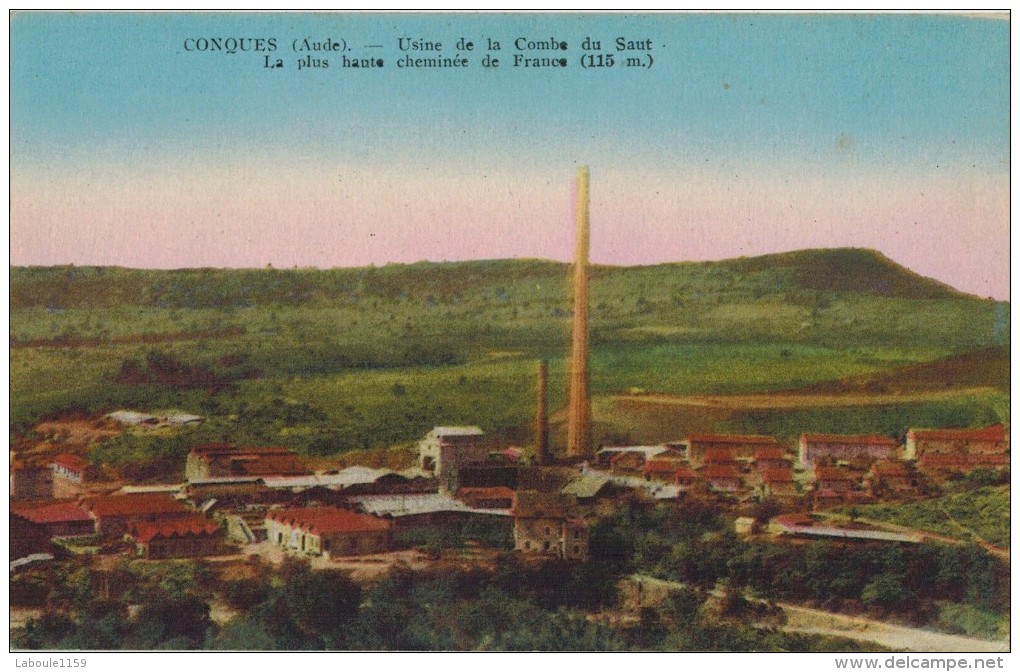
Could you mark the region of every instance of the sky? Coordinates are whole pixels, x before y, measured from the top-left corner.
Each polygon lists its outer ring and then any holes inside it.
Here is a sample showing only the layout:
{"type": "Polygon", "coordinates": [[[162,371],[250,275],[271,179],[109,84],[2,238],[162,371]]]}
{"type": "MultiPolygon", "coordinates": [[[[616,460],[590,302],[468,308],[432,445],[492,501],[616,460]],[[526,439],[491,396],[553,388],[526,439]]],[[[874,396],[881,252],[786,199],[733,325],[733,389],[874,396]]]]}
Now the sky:
{"type": "Polygon", "coordinates": [[[943,15],[757,14],[176,14],[18,13],[11,20],[11,265],[110,264],[131,267],[319,267],[517,257],[569,260],[573,253],[572,181],[580,164],[591,167],[591,259],[597,263],[626,265],[722,259],[807,248],[871,247],[913,270],[975,295],[1009,299],[1009,24],[1002,20],[943,15]],[[273,39],[272,53],[195,50],[208,39],[273,39]],[[304,41],[342,43],[348,52],[314,52],[331,67],[299,69],[295,44],[304,41]],[[398,59],[459,55],[469,60],[467,68],[398,68],[398,59]],[[567,58],[567,68],[513,68],[514,56],[567,58]],[[383,58],[383,68],[357,70],[339,67],[342,56],[383,58]],[[400,37],[442,43],[439,53],[400,51],[400,37]],[[583,55],[613,54],[613,68],[581,68],[583,55]],[[567,51],[516,49],[518,37],[525,43],[567,43],[567,51]],[[616,51],[617,37],[643,46],[632,52],[616,51]],[[651,67],[626,67],[627,55],[639,57],[651,67]],[[485,54],[501,59],[498,69],[481,66],[485,54]],[[585,38],[601,42],[598,50],[582,50],[585,38]],[[502,50],[486,51],[489,39],[500,41],[502,50]]]}

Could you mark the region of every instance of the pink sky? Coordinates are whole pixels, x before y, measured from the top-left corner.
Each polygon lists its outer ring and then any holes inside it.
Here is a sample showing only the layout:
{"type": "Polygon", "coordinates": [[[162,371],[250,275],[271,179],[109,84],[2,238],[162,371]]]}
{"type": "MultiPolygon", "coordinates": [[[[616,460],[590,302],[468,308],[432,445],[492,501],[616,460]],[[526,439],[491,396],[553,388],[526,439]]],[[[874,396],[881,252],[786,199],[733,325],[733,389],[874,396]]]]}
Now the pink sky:
{"type": "MultiPolygon", "coordinates": [[[[11,263],[15,265],[102,264],[149,268],[296,266],[334,267],[401,262],[523,257],[569,260],[572,254],[571,165],[555,176],[506,171],[454,174],[382,166],[365,173],[340,164],[309,171],[298,168],[252,169],[249,164],[224,164],[214,169],[184,165],[154,165],[129,173],[116,167],[98,168],[88,173],[12,177],[11,194],[11,263]]],[[[1009,299],[1009,175],[891,175],[843,176],[777,172],[767,176],[592,167],[592,261],[622,265],[720,259],[815,247],[870,247],[915,271],[976,295],[1009,299]]]]}

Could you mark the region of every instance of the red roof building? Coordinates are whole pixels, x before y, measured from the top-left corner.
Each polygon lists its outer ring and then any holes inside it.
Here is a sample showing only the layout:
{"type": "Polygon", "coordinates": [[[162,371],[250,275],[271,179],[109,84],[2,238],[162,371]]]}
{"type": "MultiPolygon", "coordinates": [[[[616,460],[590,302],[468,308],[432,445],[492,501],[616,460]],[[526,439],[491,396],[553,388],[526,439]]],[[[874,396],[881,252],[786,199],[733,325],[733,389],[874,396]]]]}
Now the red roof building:
{"type": "Polygon", "coordinates": [[[896,460],[874,462],[865,479],[868,491],[877,498],[882,499],[917,494],[916,474],[905,462],[896,460]]]}
{"type": "Polygon", "coordinates": [[[137,545],[140,554],[147,559],[189,558],[216,555],[222,552],[223,529],[216,522],[202,515],[193,515],[189,517],[155,523],[147,522],[135,523],[130,533],[137,545]]]}
{"type": "Polygon", "coordinates": [[[983,428],[975,429],[909,429],[906,439],[906,458],[919,460],[928,454],[961,455],[992,454],[1002,455],[1008,453],[1009,441],[1004,428],[1000,423],[983,428]]]}
{"type": "Polygon", "coordinates": [[[56,456],[53,460],[52,465],[74,473],[81,474],[89,467],[89,463],[83,458],[79,456],[71,454],[63,454],[56,456]]]}
{"type": "Polygon", "coordinates": [[[687,458],[693,466],[699,466],[706,462],[705,456],[708,450],[715,449],[724,449],[730,452],[734,459],[752,459],[755,451],[764,447],[780,446],[774,437],[758,435],[714,434],[688,434],[684,442],[686,444],[687,458]]]}
{"type": "Polygon", "coordinates": [[[457,498],[472,508],[479,509],[509,509],[513,507],[514,491],[507,487],[499,487],[461,487],[457,492],[457,498]]]}
{"type": "Polygon", "coordinates": [[[754,462],[759,462],[767,460],[787,460],[786,451],[781,447],[777,445],[772,446],[765,446],[755,449],[753,456],[754,462]]]}
{"type": "Polygon", "coordinates": [[[673,474],[673,484],[683,488],[689,488],[695,485],[702,480],[698,473],[689,467],[684,466],[677,469],[673,474]]]}
{"type": "Polygon", "coordinates": [[[338,556],[385,552],[390,549],[392,522],[377,517],[332,507],[311,508],[270,511],[266,517],[266,528],[269,540],[290,550],[312,555],[338,556]]]}
{"type": "Polygon", "coordinates": [[[669,483],[674,481],[674,475],[680,469],[685,467],[684,463],[677,459],[673,459],[653,458],[645,463],[642,472],[646,480],[655,480],[669,483]]]}
{"type": "Polygon", "coordinates": [[[826,465],[843,461],[855,463],[865,467],[873,461],[893,459],[900,457],[901,450],[898,442],[891,437],[878,435],[848,435],[805,433],[799,437],[799,462],[808,469],[818,464],[826,465]]]}
{"type": "Polygon", "coordinates": [[[17,516],[40,529],[51,538],[57,536],[75,536],[90,535],[95,533],[95,519],[75,501],[64,501],[35,506],[11,506],[12,515],[17,516]]]}
{"type": "Polygon", "coordinates": [[[860,483],[860,479],[847,469],[835,467],[824,467],[816,466],[814,471],[815,475],[815,489],[818,491],[830,490],[838,492],[843,492],[856,489],[860,483]]]}
{"type": "Polygon", "coordinates": [[[722,492],[738,492],[742,487],[743,483],[740,474],[734,466],[728,465],[708,465],[701,469],[700,474],[704,480],[708,482],[710,488],[715,491],[722,492]]]}
{"type": "Polygon", "coordinates": [[[736,465],[736,448],[716,447],[707,449],[702,456],[702,463],[705,465],[736,465]]]}
{"type": "Polygon", "coordinates": [[[144,522],[157,523],[188,517],[194,513],[186,504],[170,495],[159,493],[145,493],[143,494],[113,495],[87,497],[81,500],[81,506],[93,516],[96,526],[96,532],[105,536],[122,536],[128,532],[133,525],[144,522]]]}
{"type": "Polygon", "coordinates": [[[985,454],[950,454],[930,453],[921,456],[917,462],[918,469],[926,473],[948,475],[959,473],[968,473],[977,469],[992,469],[1004,467],[1009,465],[1009,455],[989,453],[985,454]]]}
{"type": "Polygon", "coordinates": [[[767,496],[784,497],[796,496],[798,493],[797,485],[794,479],[792,471],[789,467],[779,467],[777,468],[765,468],[761,469],[761,473],[763,493],[767,496]]]}
{"type": "Polygon", "coordinates": [[[240,448],[225,444],[213,443],[193,447],[187,456],[186,465],[186,478],[190,481],[198,481],[216,478],[264,476],[295,476],[311,474],[302,458],[289,449],[281,447],[262,447],[240,448]]]}

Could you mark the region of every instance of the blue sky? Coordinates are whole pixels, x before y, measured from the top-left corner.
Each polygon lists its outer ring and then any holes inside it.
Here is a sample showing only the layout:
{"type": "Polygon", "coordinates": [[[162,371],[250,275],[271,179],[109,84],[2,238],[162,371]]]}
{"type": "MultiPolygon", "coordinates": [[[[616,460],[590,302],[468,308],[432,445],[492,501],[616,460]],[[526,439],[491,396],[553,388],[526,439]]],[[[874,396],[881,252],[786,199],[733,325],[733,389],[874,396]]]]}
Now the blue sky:
{"type": "MultiPolygon", "coordinates": [[[[966,204],[1009,195],[1009,24],[1005,21],[952,16],[705,14],[653,15],[142,14],[22,13],[11,22],[11,121],[14,215],[24,194],[24,221],[80,243],[46,251],[18,244],[20,220],[12,221],[12,263],[58,263],[61,259],[139,265],[185,262],[186,248],[164,261],[81,245],[98,224],[62,222],[78,211],[114,231],[113,210],[99,201],[122,192],[140,193],[168,174],[186,173],[198,180],[273,185],[272,170],[285,174],[284,183],[321,180],[315,199],[330,189],[328,175],[391,193],[400,178],[431,194],[447,180],[480,178],[477,189],[508,189],[558,199],[578,163],[591,164],[597,193],[640,204],[642,188],[684,181],[723,195],[735,188],[750,205],[771,180],[790,190],[791,230],[804,231],[834,191],[871,200],[892,199],[885,211],[910,220],[894,195],[875,192],[901,183],[903,194],[929,194],[947,184],[974,184],[974,193],[960,196],[960,216],[967,216],[966,204]],[[402,70],[395,68],[398,36],[440,40],[451,57],[460,36],[482,45],[487,37],[500,40],[504,65],[513,57],[513,38],[566,40],[572,65],[565,70],[482,69],[478,47],[467,70],[402,70]],[[295,70],[291,40],[345,37],[354,47],[375,42],[388,63],[383,70],[295,70]],[[606,52],[616,37],[653,40],[651,69],[581,70],[576,63],[585,36],[600,39],[606,52]],[[189,37],[276,37],[284,71],[265,70],[259,54],[187,53],[182,44],[189,37]],[[97,189],[81,195],[79,209],[44,211],[44,192],[58,185],[64,195],[85,184],[97,189]],[[821,179],[811,195],[794,183],[821,179]]],[[[378,245],[353,256],[302,258],[298,248],[279,261],[320,265],[414,260],[378,245]]],[[[975,213],[965,227],[982,226],[982,242],[1009,234],[1001,205],[975,213]]],[[[558,233],[549,237],[556,248],[535,244],[476,250],[481,256],[562,256],[558,233]]],[[[603,211],[660,235],[652,220],[676,212],[664,202],[632,217],[606,204],[603,211]]],[[[879,230],[837,242],[878,247],[909,266],[903,240],[884,243],[879,230]]],[[[696,250],[703,257],[765,252],[767,245],[750,240],[696,250]]],[[[250,211],[249,219],[264,222],[262,235],[285,236],[286,226],[276,211],[250,211]]],[[[679,260],[615,253],[594,243],[593,257],[630,263],[679,260]]],[[[978,278],[971,292],[1002,294],[1003,263],[1008,280],[1008,253],[995,278],[978,278]]],[[[535,212],[492,195],[508,222],[520,224],[535,212]]],[[[142,220],[167,201],[151,196],[124,199],[142,220]]],[[[226,244],[222,256],[196,258],[196,264],[241,265],[257,261],[231,258],[226,244]]],[[[399,230],[404,205],[370,211],[399,230]]],[[[178,227],[209,226],[202,212],[181,210],[178,227]]],[[[487,216],[458,201],[449,184],[451,209],[487,216]]],[[[720,206],[715,213],[721,223],[743,215],[720,206]]],[[[946,204],[929,202],[914,213],[926,217],[946,204]]],[[[777,226],[778,209],[761,217],[761,227],[777,226]]],[[[695,206],[705,213],[718,197],[695,206]]],[[[746,228],[750,218],[725,235],[731,236],[746,228]]],[[[252,200],[239,185],[237,201],[252,200]]],[[[820,242],[805,233],[804,247],[820,242]]]]}

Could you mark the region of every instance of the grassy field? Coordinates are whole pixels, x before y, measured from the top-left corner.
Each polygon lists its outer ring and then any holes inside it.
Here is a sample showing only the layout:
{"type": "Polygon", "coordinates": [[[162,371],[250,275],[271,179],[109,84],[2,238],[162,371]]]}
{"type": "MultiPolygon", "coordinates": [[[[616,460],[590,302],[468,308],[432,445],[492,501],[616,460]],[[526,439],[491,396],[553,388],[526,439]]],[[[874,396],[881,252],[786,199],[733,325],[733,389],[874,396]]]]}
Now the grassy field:
{"type": "MultiPolygon", "coordinates": [[[[475,424],[521,445],[530,442],[537,360],[549,359],[553,439],[560,435],[555,413],[565,400],[565,364],[571,317],[567,266],[551,262],[522,260],[406,265],[321,271],[300,269],[141,271],[124,268],[11,268],[10,377],[11,438],[23,437],[38,420],[70,413],[97,414],[124,407],[144,410],[179,408],[207,416],[207,424],[174,437],[125,437],[96,452],[112,464],[178,459],[187,442],[210,440],[274,442],[318,456],[408,443],[436,424],[475,424]]],[[[804,430],[901,432],[910,425],[965,426],[1008,420],[1009,304],[967,296],[913,274],[866,250],[829,250],[721,262],[593,269],[591,309],[592,373],[597,439],[665,440],[696,430],[758,431],[788,437],[804,430]],[[749,409],[654,409],[627,407],[615,398],[636,391],[666,394],[748,394],[810,389],[854,393],[898,389],[905,380],[951,393],[941,400],[834,409],[806,408],[772,412],[749,409]],[[975,395],[963,390],[981,386],[999,390],[975,395]]]]}
{"type": "Polygon", "coordinates": [[[857,507],[860,517],[926,530],[964,540],[981,540],[1003,547],[1010,547],[1010,489],[1008,485],[998,486],[987,486],[964,492],[946,495],[934,499],[899,505],[872,505],[857,507]]]}

